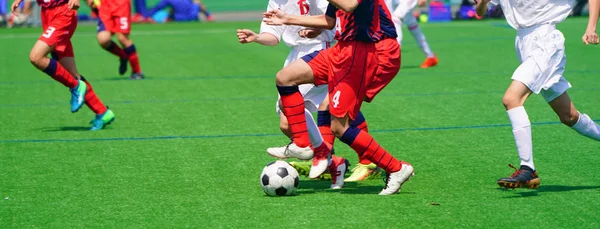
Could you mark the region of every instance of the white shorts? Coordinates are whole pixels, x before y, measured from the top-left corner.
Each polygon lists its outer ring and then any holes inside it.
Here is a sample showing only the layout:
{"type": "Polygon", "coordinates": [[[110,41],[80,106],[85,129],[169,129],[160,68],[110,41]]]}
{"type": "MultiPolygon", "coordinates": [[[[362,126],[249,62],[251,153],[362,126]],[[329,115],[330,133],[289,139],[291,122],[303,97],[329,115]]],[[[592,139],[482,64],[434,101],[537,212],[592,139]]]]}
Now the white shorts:
{"type": "Polygon", "coordinates": [[[395,8],[396,9],[389,9],[391,12],[392,17],[394,17],[399,18],[403,20],[408,17],[410,17],[415,18],[412,15],[414,9],[417,5],[417,0],[400,0],[395,8]]]}
{"type": "MultiPolygon", "coordinates": [[[[316,86],[313,84],[303,84],[299,86],[299,89],[304,98],[305,104],[305,108],[312,112],[317,112],[320,104],[325,98],[328,92],[328,87],[325,85],[316,86]]],[[[304,56],[312,53],[316,51],[322,50],[328,48],[329,44],[325,42],[319,44],[303,45],[294,46],[288,56],[284,64],[284,67],[290,64],[296,60],[304,56]]],[[[276,111],[278,115],[280,112],[280,98],[278,95],[278,99],[276,105],[276,111]]]]}
{"type": "Polygon", "coordinates": [[[513,74],[512,79],[524,83],[534,94],[541,94],[548,103],[561,95],[572,86],[563,76],[564,71],[566,64],[566,59],[564,42],[565,40],[563,34],[552,25],[547,24],[525,29],[518,30],[515,45],[517,56],[521,64],[513,74]]]}

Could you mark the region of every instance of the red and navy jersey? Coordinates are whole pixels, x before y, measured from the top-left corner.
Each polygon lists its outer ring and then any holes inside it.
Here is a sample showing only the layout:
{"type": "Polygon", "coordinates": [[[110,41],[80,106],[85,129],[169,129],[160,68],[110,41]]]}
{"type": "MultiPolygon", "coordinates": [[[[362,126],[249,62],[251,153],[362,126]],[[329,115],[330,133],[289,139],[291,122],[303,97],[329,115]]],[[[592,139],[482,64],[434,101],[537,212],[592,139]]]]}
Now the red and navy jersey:
{"type": "Polygon", "coordinates": [[[353,41],[376,42],[389,37],[393,38],[397,37],[396,31],[390,15],[391,15],[383,0],[358,0],[359,4],[355,10],[351,13],[348,13],[342,10],[337,9],[334,5],[330,4],[327,9],[326,15],[333,18],[336,18],[336,35],[335,39],[339,41],[353,41]]]}
{"type": "Polygon", "coordinates": [[[69,1],[67,0],[37,0],[38,5],[42,8],[50,8],[64,4],[65,4],[69,1]]]}

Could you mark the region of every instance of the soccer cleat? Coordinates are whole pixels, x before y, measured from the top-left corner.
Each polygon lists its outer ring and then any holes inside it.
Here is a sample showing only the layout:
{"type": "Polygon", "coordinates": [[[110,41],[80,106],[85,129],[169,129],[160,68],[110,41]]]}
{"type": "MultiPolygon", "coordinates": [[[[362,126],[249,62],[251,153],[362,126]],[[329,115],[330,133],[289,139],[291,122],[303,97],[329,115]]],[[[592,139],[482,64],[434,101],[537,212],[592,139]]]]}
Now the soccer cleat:
{"type": "Polygon", "coordinates": [[[406,162],[402,161],[401,160],[402,167],[399,171],[391,173],[386,176],[386,185],[384,189],[378,194],[381,195],[391,195],[400,192],[400,190],[403,184],[410,179],[410,177],[414,175],[414,169],[412,165],[406,162]]]}
{"type": "Polygon", "coordinates": [[[314,179],[318,177],[326,171],[331,163],[331,148],[328,144],[328,143],[323,142],[319,147],[313,149],[314,153],[312,165],[309,174],[309,178],[314,179]]]}
{"type": "Polygon", "coordinates": [[[508,166],[516,170],[510,177],[498,179],[497,183],[498,185],[507,189],[512,188],[512,189],[525,187],[530,189],[534,189],[538,188],[541,182],[538,176],[538,173],[529,167],[525,165],[523,165],[518,169],[511,164],[508,166]]]}
{"type": "Polygon", "coordinates": [[[120,59],[119,68],[119,74],[121,75],[125,74],[127,70],[128,60],[129,59],[120,59]]]}
{"type": "Polygon", "coordinates": [[[346,182],[353,182],[365,180],[369,175],[373,174],[374,171],[378,170],[377,166],[373,163],[367,164],[369,165],[361,164],[359,163],[356,167],[352,169],[352,175],[344,180],[346,182]]]}
{"type": "Polygon", "coordinates": [[[296,169],[299,175],[308,177],[310,169],[312,162],[308,161],[292,161],[288,163],[296,169]]]}
{"type": "Polygon", "coordinates": [[[436,66],[438,64],[438,60],[436,56],[432,57],[429,57],[424,61],[420,67],[421,68],[427,68],[436,66]]]}
{"type": "Polygon", "coordinates": [[[313,158],[313,150],[309,147],[302,148],[297,146],[297,145],[293,143],[293,142],[285,146],[279,147],[272,147],[267,149],[267,153],[272,156],[278,158],[282,159],[293,158],[297,158],[303,160],[309,160],[313,158]]]}
{"type": "Polygon", "coordinates": [[[87,92],[87,85],[84,81],[80,80],[78,80],[78,85],[74,88],[70,89],[71,95],[71,102],[70,100],[71,106],[71,112],[74,113],[78,111],[83,105],[85,101],[85,96],[87,92]]]}
{"type": "Polygon", "coordinates": [[[215,19],[214,18],[212,15],[208,15],[207,17],[206,15],[206,21],[209,22],[214,22],[215,19]]]}
{"type": "Polygon", "coordinates": [[[132,74],[129,79],[132,80],[140,80],[145,78],[145,76],[141,73],[132,73],[132,74]]]}
{"type": "Polygon", "coordinates": [[[106,126],[112,123],[115,119],[115,114],[109,109],[107,109],[107,110],[104,114],[96,115],[95,119],[94,119],[89,123],[92,124],[91,131],[100,130],[104,128],[106,126]]]}
{"type": "Polygon", "coordinates": [[[329,187],[332,189],[339,189],[343,188],[344,184],[344,177],[348,167],[350,165],[347,159],[340,157],[334,155],[333,157],[332,155],[332,161],[330,166],[329,167],[330,172],[332,181],[332,185],[329,187]]]}

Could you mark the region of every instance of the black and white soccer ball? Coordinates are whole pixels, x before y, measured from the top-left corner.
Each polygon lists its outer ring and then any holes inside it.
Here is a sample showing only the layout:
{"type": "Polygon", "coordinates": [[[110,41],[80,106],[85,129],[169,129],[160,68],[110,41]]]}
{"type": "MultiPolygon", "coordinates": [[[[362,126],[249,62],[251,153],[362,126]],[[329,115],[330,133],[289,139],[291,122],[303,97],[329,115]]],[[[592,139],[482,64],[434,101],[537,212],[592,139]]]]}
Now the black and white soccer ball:
{"type": "Polygon", "coordinates": [[[269,163],[263,170],[260,179],[263,190],[267,195],[272,196],[283,196],[294,195],[299,185],[299,176],[297,170],[288,163],[281,160],[269,163]]]}

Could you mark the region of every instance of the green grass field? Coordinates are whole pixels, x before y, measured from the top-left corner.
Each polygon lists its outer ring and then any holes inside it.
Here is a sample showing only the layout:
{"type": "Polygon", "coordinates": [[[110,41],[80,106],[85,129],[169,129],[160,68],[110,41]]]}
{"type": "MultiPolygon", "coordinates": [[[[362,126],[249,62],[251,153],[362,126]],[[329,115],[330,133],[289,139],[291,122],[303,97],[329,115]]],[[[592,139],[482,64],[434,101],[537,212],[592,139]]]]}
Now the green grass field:
{"type": "MultiPolygon", "coordinates": [[[[424,57],[406,30],[403,48],[403,66],[397,78],[373,102],[362,107],[374,137],[394,155],[413,164],[417,175],[404,186],[401,194],[389,197],[377,196],[383,185],[381,179],[349,184],[340,191],[328,190],[329,181],[301,180],[298,196],[279,198],[266,197],[260,188],[259,176],[263,166],[274,160],[265,153],[265,148],[289,143],[279,130],[274,108],[277,93],[273,79],[288,52],[288,48],[237,44],[235,28],[258,28],[258,22],[187,24],[134,25],[133,35],[147,80],[131,81],[117,74],[117,59],[98,47],[95,40],[95,25],[80,25],[73,39],[79,69],[94,86],[96,92],[117,115],[116,121],[105,130],[94,132],[86,131],[94,114],[85,108],[75,114],[70,114],[68,90],[33,67],[28,61],[28,52],[42,30],[38,29],[0,30],[0,215],[0,228],[341,228],[599,228],[600,213],[599,143],[580,136],[560,123],[541,96],[532,96],[526,104],[533,125],[535,160],[543,184],[538,190],[504,190],[497,187],[495,180],[512,173],[507,163],[519,164],[508,119],[501,102],[502,95],[518,62],[513,48],[515,32],[502,21],[426,24],[422,27],[441,62],[438,67],[424,70],[418,68],[424,57]]],[[[587,19],[569,19],[559,26],[565,35],[568,58],[566,76],[574,87],[569,92],[579,109],[600,120],[599,47],[585,47],[580,40],[587,19]]],[[[336,152],[356,163],[356,154],[338,141],[336,152]]]]}

